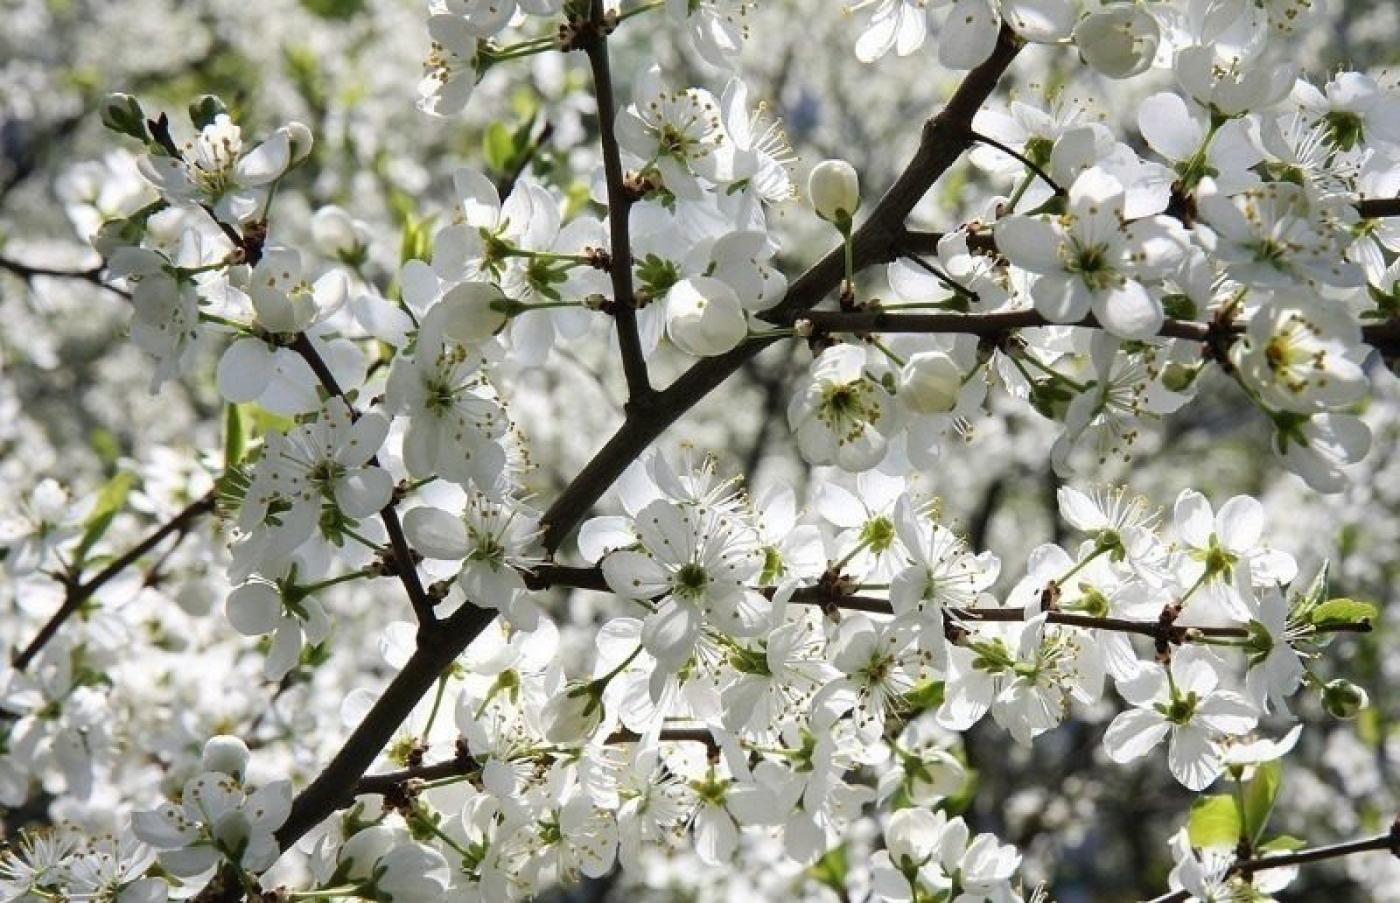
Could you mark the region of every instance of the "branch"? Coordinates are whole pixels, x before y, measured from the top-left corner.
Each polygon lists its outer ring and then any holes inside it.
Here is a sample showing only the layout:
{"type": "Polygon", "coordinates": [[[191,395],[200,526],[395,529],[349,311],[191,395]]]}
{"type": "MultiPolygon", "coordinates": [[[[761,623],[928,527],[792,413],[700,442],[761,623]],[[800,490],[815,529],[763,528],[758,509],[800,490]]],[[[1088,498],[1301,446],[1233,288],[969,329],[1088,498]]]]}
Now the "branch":
{"type": "Polygon", "coordinates": [[[353,801],[358,783],[416,705],[431,689],[438,678],[496,616],[495,610],[477,608],[468,602],[431,631],[419,631],[415,651],[319,776],[294,799],[288,819],[275,833],[280,849],[286,850],[314,826],[337,810],[353,801]]]}
{"type": "Polygon", "coordinates": [[[36,277],[45,277],[86,281],[129,300],[131,296],[130,292],[109,285],[101,277],[103,265],[83,270],[62,270],[26,264],[0,255],[0,269],[7,270],[28,281],[36,277]]]}
{"type": "MultiPolygon", "coordinates": [[[[392,794],[408,781],[429,781],[467,775],[480,770],[480,763],[470,756],[460,755],[456,758],[440,762],[409,767],[391,772],[365,776],[356,783],[353,795],[378,794],[384,795],[392,794]]],[[[718,747],[709,728],[669,728],[661,730],[656,738],[658,743],[675,743],[686,742],[701,743],[714,752],[718,752],[718,747]]],[[[640,742],[640,735],[625,729],[619,729],[603,740],[606,744],[617,745],[640,742]]]]}
{"type": "MultiPolygon", "coordinates": [[[[1229,869],[1230,873],[1248,876],[1255,872],[1277,868],[1308,864],[1365,852],[1387,850],[1400,857],[1400,818],[1396,818],[1388,832],[1369,838],[1302,850],[1296,852],[1250,859],[1239,860],[1229,869]]],[[[1153,899],[1150,903],[1178,903],[1191,899],[1191,894],[1185,890],[1180,890],[1153,899]]]]}
{"type": "Polygon", "coordinates": [[[636,300],[633,287],[629,219],[633,199],[625,184],[620,153],[615,131],[616,105],[609,60],[603,0],[591,0],[589,33],[580,45],[588,57],[594,81],[608,202],[611,254],[610,271],[614,301],[612,314],[617,324],[620,350],[630,403],[653,394],[641,343],[636,317],[636,300]]]}
{"type": "MultiPolygon", "coordinates": [[[[432,602],[423,587],[417,571],[417,565],[397,514],[396,502],[392,496],[389,502],[380,512],[380,517],[390,542],[395,564],[394,570],[404,587],[421,628],[436,623],[432,602]]],[[[290,348],[305,359],[327,391],[332,395],[341,399],[354,411],[354,407],[337,382],[334,376],[306,334],[299,333],[290,348]]],[[[371,466],[379,466],[377,455],[368,461],[371,466]]]]}
{"type": "Polygon", "coordinates": [[[40,651],[56,634],[66,620],[76,612],[104,585],[153,549],[162,541],[173,534],[181,534],[189,530],[197,518],[214,510],[216,495],[215,489],[190,504],[135,546],[116,559],[86,582],[68,583],[64,601],[61,606],[25,648],[14,656],[11,663],[16,670],[23,671],[40,651]]]}
{"type": "MultiPolygon", "coordinates": [[[[431,631],[419,631],[417,649],[321,774],[295,798],[288,819],[274,836],[284,851],[326,817],[353,799],[356,784],[421,698],[428,693],[437,678],[494,618],[496,613],[466,605],[431,631]]],[[[700,361],[664,391],[632,398],[625,422],[546,512],[544,545],[552,551],[637,455],[706,393],[714,388],[772,340],[750,341],[725,355],[700,361]]],[[[1020,48],[1020,42],[1005,28],[996,50],[988,61],[971,72],[943,112],[925,126],[923,144],[908,168],[856,235],[867,263],[873,253],[888,253],[890,236],[903,233],[902,221],[914,204],[967,147],[966,132],[972,116],[990,94],[1020,48]]],[[[843,275],[841,251],[837,248],[790,287],[785,303],[800,311],[811,306],[838,285],[843,275]]],[[[297,342],[314,354],[307,361],[319,360],[304,335],[297,342]]],[[[323,362],[316,374],[324,381],[330,374],[323,362]]],[[[630,266],[619,266],[614,265],[630,274],[630,266]]]]}
{"type": "MultiPolygon", "coordinates": [[[[1158,620],[1140,621],[1051,610],[1047,614],[1049,623],[1085,628],[1137,634],[1156,639],[1164,638],[1176,645],[1198,638],[1231,638],[1246,639],[1250,636],[1248,627],[1179,625],[1158,620]]],[[[791,603],[828,607],[832,606],[845,610],[879,614],[894,614],[889,599],[856,595],[834,595],[829,587],[820,585],[797,590],[790,598],[791,603]]],[[[1027,620],[1023,608],[984,607],[946,608],[945,612],[952,619],[968,622],[1018,623],[1027,620]]],[[[1367,620],[1342,624],[1330,624],[1317,628],[1318,632],[1370,632],[1373,628],[1367,620]]]]}
{"type": "MultiPolygon", "coordinates": [[[[994,338],[1015,329],[1060,325],[1090,328],[1102,328],[1092,314],[1070,324],[1054,324],[1033,308],[977,314],[940,313],[918,314],[877,310],[855,311],[808,311],[797,319],[810,323],[819,332],[883,333],[962,333],[994,338]]],[[[1210,341],[1225,332],[1232,336],[1243,332],[1243,323],[1217,324],[1167,318],[1158,332],[1158,336],[1200,342],[1210,341]]],[[[1374,348],[1387,360],[1400,356],[1400,318],[1362,326],[1362,341],[1374,348]]]]}
{"type": "MultiPolygon", "coordinates": [[[[918,314],[872,310],[850,312],[842,311],[810,311],[799,317],[821,332],[890,333],[962,333],[988,337],[995,337],[1016,329],[1055,325],[1033,308],[977,314],[941,313],[918,314]]],[[[1159,336],[1205,342],[1211,335],[1213,327],[1208,323],[1167,319],[1159,331],[1159,336]]],[[[1101,328],[1097,320],[1091,314],[1078,322],[1060,325],[1101,328]]]]}
{"type": "MultiPolygon", "coordinates": [[[[937,179],[952,166],[971,143],[970,122],[1016,56],[1023,43],[1005,27],[990,58],[968,74],[943,111],[924,124],[919,149],[864,223],[852,234],[853,256],[857,269],[892,259],[905,235],[904,220],[937,179]]],[[[726,353],[697,362],[667,388],[648,397],[644,403],[630,405],[625,422],[545,512],[543,544],[553,552],[632,461],[682,415],[776,338],[753,338],[726,353]]],[[[776,325],[789,325],[839,286],[844,276],[844,250],[839,245],[795,280],[779,304],[761,316],[776,325]]]]}
{"type": "Polygon", "coordinates": [[[1376,199],[1362,199],[1355,201],[1354,206],[1363,218],[1376,218],[1400,216],[1400,198],[1378,198],[1376,199]]]}

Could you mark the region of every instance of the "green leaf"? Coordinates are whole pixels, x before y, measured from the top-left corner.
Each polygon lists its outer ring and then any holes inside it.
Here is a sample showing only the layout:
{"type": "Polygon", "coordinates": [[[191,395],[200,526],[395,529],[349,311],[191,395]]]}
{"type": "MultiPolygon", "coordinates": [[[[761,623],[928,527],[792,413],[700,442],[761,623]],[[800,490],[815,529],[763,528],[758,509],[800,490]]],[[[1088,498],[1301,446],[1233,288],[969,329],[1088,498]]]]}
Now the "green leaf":
{"type": "Polygon", "coordinates": [[[1283,853],[1292,852],[1303,848],[1307,845],[1305,840],[1287,835],[1280,835],[1256,846],[1256,850],[1261,853],[1283,853]]]}
{"type": "Polygon", "coordinates": [[[1236,800],[1232,795],[1220,794],[1199,798],[1192,804],[1187,827],[1189,840],[1193,847],[1236,846],[1241,835],[1242,819],[1236,800]]]}
{"type": "Polygon", "coordinates": [[[482,139],[483,156],[488,167],[496,172],[507,173],[512,171],[512,165],[517,153],[517,142],[511,131],[504,123],[494,122],[486,129],[482,139]]]}
{"type": "Polygon", "coordinates": [[[116,515],[124,505],[135,478],[134,474],[124,471],[116,474],[107,482],[99,493],[96,504],[84,523],[84,533],[76,552],[76,560],[80,563],[86,559],[87,554],[106,532],[116,515]]]}
{"type": "Polygon", "coordinates": [[[364,11],[366,5],[365,0],[301,0],[301,4],[306,10],[323,19],[330,20],[347,20],[364,11]]]}
{"type": "Polygon", "coordinates": [[[432,216],[420,220],[406,211],[404,221],[400,252],[400,262],[404,263],[415,258],[430,263],[432,242],[431,232],[432,216]]]}
{"type": "Polygon", "coordinates": [[[1331,599],[1319,605],[1310,612],[1310,622],[1316,626],[1329,626],[1373,621],[1379,613],[1375,605],[1343,597],[1331,599]]]}
{"type": "Polygon", "coordinates": [[[247,431],[244,414],[240,405],[232,404],[226,404],[224,440],[224,468],[236,467],[243,459],[246,448],[247,431]]]}
{"type": "Polygon", "coordinates": [[[223,101],[217,96],[210,94],[206,94],[201,96],[189,105],[188,110],[190,119],[195,128],[201,130],[214,123],[218,116],[227,114],[228,110],[223,101]]]}
{"type": "Polygon", "coordinates": [[[945,693],[945,683],[941,681],[925,681],[912,688],[904,697],[905,703],[912,709],[916,711],[925,711],[937,708],[942,705],[945,693]]]}
{"type": "Polygon", "coordinates": [[[847,891],[846,881],[848,870],[848,864],[845,844],[839,844],[829,850],[815,863],[808,870],[808,874],[812,879],[834,891],[839,895],[844,895],[847,891]]]}
{"type": "Polygon", "coordinates": [[[1281,780],[1281,764],[1275,760],[1260,764],[1255,770],[1254,775],[1245,786],[1243,794],[1243,832],[1252,845],[1257,843],[1262,837],[1277,796],[1281,780]]]}

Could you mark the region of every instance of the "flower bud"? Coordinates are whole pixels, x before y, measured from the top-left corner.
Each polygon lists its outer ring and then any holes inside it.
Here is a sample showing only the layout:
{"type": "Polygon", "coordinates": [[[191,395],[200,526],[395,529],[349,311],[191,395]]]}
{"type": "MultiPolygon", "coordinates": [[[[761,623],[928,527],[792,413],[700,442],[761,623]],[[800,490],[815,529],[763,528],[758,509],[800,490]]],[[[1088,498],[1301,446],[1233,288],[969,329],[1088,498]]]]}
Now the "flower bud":
{"type": "Polygon", "coordinates": [[[813,207],[818,216],[835,224],[840,228],[848,228],[860,202],[858,175],[853,166],[844,160],[830,159],[817,164],[809,174],[808,195],[813,207]]]}
{"type": "Polygon", "coordinates": [[[715,278],[700,276],[685,279],[672,286],[666,297],[666,330],[674,344],[689,355],[704,357],[722,354],[734,348],[747,336],[747,321],[737,295],[729,285],[715,278]]]}
{"type": "Polygon", "coordinates": [[[1322,692],[1322,702],[1325,709],[1333,717],[1344,720],[1354,719],[1369,703],[1369,697],[1364,689],[1344,679],[1335,679],[1325,685],[1322,692]]]}
{"type": "Polygon", "coordinates": [[[1162,383],[1164,387],[1171,391],[1180,393],[1188,390],[1202,370],[1201,365],[1188,365],[1177,362],[1171,362],[1164,367],[1162,373],[1162,383]]]}
{"type": "Polygon", "coordinates": [[[112,93],[105,98],[100,112],[101,120],[105,127],[117,133],[127,135],[143,142],[148,142],[150,138],[145,122],[144,113],[138,101],[132,95],[121,93],[112,93]]]}
{"type": "Polygon", "coordinates": [[[931,414],[946,413],[956,407],[962,387],[962,374],[958,366],[946,353],[939,351],[919,352],[910,357],[900,372],[898,388],[898,397],[905,407],[918,414],[931,414]]]}
{"type": "Polygon", "coordinates": [[[203,749],[201,761],[201,770],[227,774],[241,780],[250,759],[250,750],[240,738],[228,735],[217,735],[208,740],[203,749]]]}
{"type": "Polygon", "coordinates": [[[344,209],[335,205],[328,205],[317,210],[310,220],[310,229],[313,242],[321,253],[347,263],[364,262],[369,229],[364,224],[356,220],[344,209]]]}
{"type": "Polygon", "coordinates": [[[357,832],[343,843],[338,854],[339,865],[345,870],[345,877],[352,881],[365,881],[373,875],[375,865],[394,846],[398,839],[392,829],[383,825],[372,825],[357,832]]]}
{"type": "Polygon", "coordinates": [[[594,688],[592,683],[573,683],[566,686],[565,690],[552,696],[545,704],[542,711],[545,738],[553,743],[569,743],[583,741],[600,725],[604,709],[600,691],[594,688]]]}
{"type": "Polygon", "coordinates": [[[1106,6],[1087,15],[1075,27],[1073,39],[1084,62],[1096,71],[1110,78],[1123,79],[1142,73],[1150,67],[1155,56],[1160,39],[1160,30],[1154,16],[1134,3],[1117,3],[1106,6]]]}

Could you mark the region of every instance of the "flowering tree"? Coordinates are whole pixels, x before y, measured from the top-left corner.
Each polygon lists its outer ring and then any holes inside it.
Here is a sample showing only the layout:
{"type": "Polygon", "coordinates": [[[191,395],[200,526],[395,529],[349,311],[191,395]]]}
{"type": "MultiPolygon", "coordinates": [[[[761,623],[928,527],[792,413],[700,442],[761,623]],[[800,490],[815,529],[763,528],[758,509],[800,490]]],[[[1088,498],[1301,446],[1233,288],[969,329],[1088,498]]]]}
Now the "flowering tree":
{"type": "Polygon", "coordinates": [[[40,99],[4,165],[6,311],[5,500],[0,677],[0,886],[6,899],[520,900],[579,883],[593,896],[689,893],[964,902],[1072,897],[1255,900],[1335,881],[1393,895],[1400,828],[1384,778],[1396,758],[1385,639],[1393,557],[1393,456],[1400,401],[1386,367],[1400,351],[1400,94],[1381,76],[1303,68],[1343,11],[1305,0],[864,0],[851,6],[735,0],[436,0],[428,7],[309,0],[250,12],[215,3],[147,11],[94,45],[84,15],[36,4],[10,40],[40,99]],[[38,176],[52,171],[63,212],[93,250],[39,237],[38,176]],[[401,63],[429,46],[414,111],[401,63]],[[68,29],[75,35],[67,70],[38,49],[68,29]],[[87,160],[87,123],[101,120],[106,151],[87,160]],[[86,407],[56,414],[54,386],[86,407]]]}

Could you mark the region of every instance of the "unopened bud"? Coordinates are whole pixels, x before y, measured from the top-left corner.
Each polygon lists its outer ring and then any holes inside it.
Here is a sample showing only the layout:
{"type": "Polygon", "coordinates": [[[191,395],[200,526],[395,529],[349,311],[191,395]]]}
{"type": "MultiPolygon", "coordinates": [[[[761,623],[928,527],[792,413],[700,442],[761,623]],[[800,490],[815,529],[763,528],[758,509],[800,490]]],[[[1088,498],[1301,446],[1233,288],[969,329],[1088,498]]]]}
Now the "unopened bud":
{"type": "Polygon", "coordinates": [[[107,96],[103,103],[100,113],[102,122],[105,127],[117,133],[127,135],[143,142],[147,142],[151,139],[145,123],[145,115],[138,101],[132,95],[121,93],[114,93],[107,96]]]}
{"type": "Polygon", "coordinates": [[[584,741],[601,724],[604,708],[600,691],[590,682],[586,683],[571,683],[561,692],[555,694],[545,704],[542,711],[545,738],[553,743],[564,744],[584,741]]]}
{"type": "Polygon", "coordinates": [[[290,149],[290,161],[289,168],[301,164],[310,154],[314,144],[314,137],[309,127],[299,121],[292,121],[283,128],[288,133],[290,149]]]}
{"type": "Polygon", "coordinates": [[[240,738],[228,735],[216,735],[208,740],[203,749],[201,761],[202,770],[227,774],[241,780],[244,774],[251,755],[248,747],[240,738]]]}
{"type": "Polygon", "coordinates": [[[858,174],[852,165],[843,160],[831,159],[817,164],[809,175],[808,194],[814,210],[820,217],[833,223],[843,229],[849,228],[852,218],[860,203],[858,174]]]}
{"type": "Polygon", "coordinates": [[[1333,717],[1344,720],[1354,719],[1369,703],[1369,697],[1364,689],[1344,679],[1336,679],[1327,683],[1322,689],[1322,700],[1325,710],[1333,717]]]}
{"type": "Polygon", "coordinates": [[[1174,362],[1166,365],[1162,373],[1162,383],[1164,387],[1171,391],[1180,393],[1186,391],[1192,384],[1201,371],[1200,366],[1192,366],[1174,362]]]}

